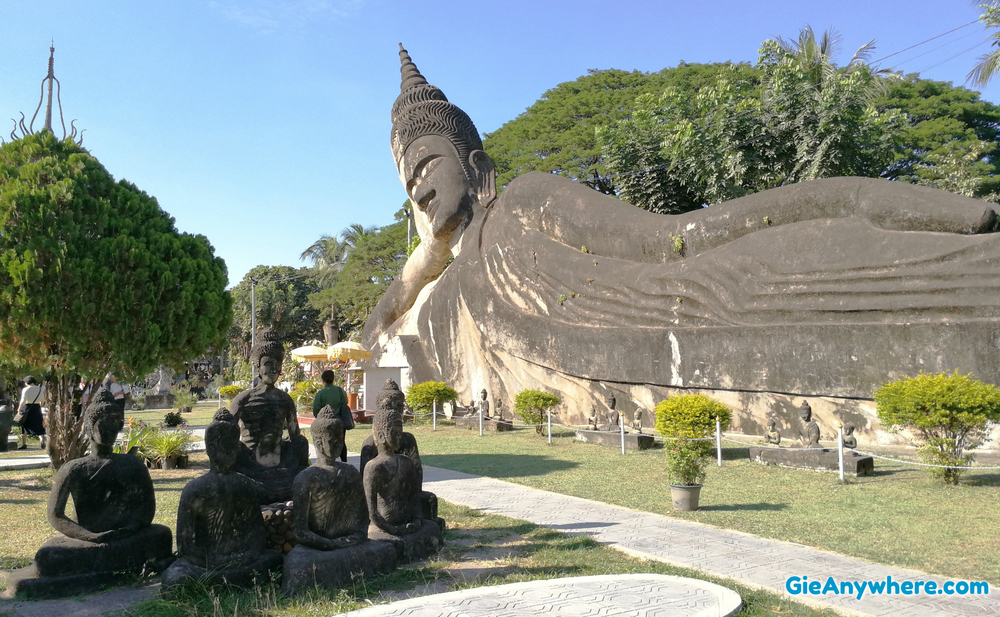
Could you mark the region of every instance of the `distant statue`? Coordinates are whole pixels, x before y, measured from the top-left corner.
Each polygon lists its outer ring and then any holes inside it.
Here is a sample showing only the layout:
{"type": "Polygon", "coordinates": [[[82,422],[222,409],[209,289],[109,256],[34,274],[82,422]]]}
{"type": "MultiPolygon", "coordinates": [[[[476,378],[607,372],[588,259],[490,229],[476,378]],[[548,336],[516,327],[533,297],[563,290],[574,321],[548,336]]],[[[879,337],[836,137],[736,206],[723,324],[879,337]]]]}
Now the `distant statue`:
{"type": "Polygon", "coordinates": [[[767,431],[765,437],[765,443],[777,446],[779,446],[781,441],[781,436],[776,427],[776,422],[773,418],[768,420],[767,427],[767,431]]]}
{"type": "Polygon", "coordinates": [[[293,488],[295,538],[299,544],[322,550],[332,550],[355,545],[367,539],[369,518],[361,474],[354,466],[336,460],[342,449],[345,431],[337,413],[328,405],[321,409],[311,428],[317,459],[314,464],[297,475],[293,488]]]}
{"type": "Polygon", "coordinates": [[[497,398],[495,402],[495,411],[494,418],[495,420],[503,422],[505,417],[504,414],[503,398],[497,398]]]}
{"type": "Polygon", "coordinates": [[[267,549],[267,533],[260,507],[259,487],[253,480],[233,470],[240,452],[240,428],[223,412],[216,413],[216,419],[205,430],[205,444],[211,467],[207,473],[189,482],[181,493],[177,514],[177,559],[164,573],[163,586],[171,586],[190,579],[224,580],[235,585],[250,585],[258,575],[265,575],[282,565],[281,553],[267,549]]]}
{"type": "Polygon", "coordinates": [[[621,420],[619,411],[616,410],[616,398],[613,393],[608,395],[606,401],[608,408],[606,416],[607,423],[602,426],[600,430],[619,432],[621,427],[620,424],[621,420]]]}
{"type": "Polygon", "coordinates": [[[675,387],[867,397],[888,371],[913,372],[922,367],[980,366],[993,382],[998,371],[990,346],[970,350],[965,340],[995,331],[1000,321],[1000,280],[988,265],[1000,261],[996,205],[931,188],[870,178],[832,178],[791,184],[675,216],[652,213],[553,173],[529,173],[513,179],[498,196],[495,168],[470,117],[424,77],[406,51],[400,49],[401,91],[392,107],[390,140],[394,166],[410,200],[420,243],[367,319],[362,340],[377,365],[393,337],[408,337],[405,351],[414,381],[446,379],[465,397],[488,370],[500,390],[509,392],[561,380],[571,408],[585,410],[598,401],[603,383],[632,383],[635,393],[654,398],[661,388],[675,387]],[[931,348],[875,353],[892,347],[904,330],[942,343],[931,348]],[[789,345],[812,345],[816,359],[807,365],[782,352],[789,345]],[[866,358],[865,370],[859,370],[857,357],[866,358]]]}
{"type": "Polygon", "coordinates": [[[854,422],[847,422],[843,428],[843,443],[845,448],[853,449],[857,448],[857,440],[854,432],[856,428],[854,422]]]}
{"type": "Polygon", "coordinates": [[[62,535],[46,542],[35,555],[35,562],[41,577],[84,575],[94,572],[140,571],[148,561],[168,558],[172,552],[172,535],[169,527],[152,524],[156,508],[155,493],[148,469],[140,457],[113,453],[113,447],[119,432],[123,427],[119,405],[109,390],[101,389],[91,400],[85,412],[84,424],[92,446],[88,457],[73,459],[61,467],[53,482],[47,513],[49,523],[62,535]],[[74,504],[76,521],[67,516],[66,508],[70,497],[74,504]]]}
{"type": "Polygon", "coordinates": [[[634,430],[639,434],[642,434],[642,430],[643,426],[642,421],[642,409],[637,407],[633,415],[632,428],[634,430]]]}
{"type": "Polygon", "coordinates": [[[480,394],[479,411],[483,419],[490,419],[490,404],[487,398],[488,397],[488,393],[486,389],[483,389],[480,394]]]}
{"type": "Polygon", "coordinates": [[[818,425],[812,418],[812,412],[811,407],[805,400],[800,407],[800,412],[801,424],[799,430],[799,441],[801,446],[807,448],[819,448],[823,447],[819,444],[820,434],[820,430],[818,425]]]}
{"type": "Polygon", "coordinates": [[[592,411],[589,416],[588,423],[588,430],[597,431],[599,430],[598,421],[598,412],[595,404],[591,406],[592,411]]]}

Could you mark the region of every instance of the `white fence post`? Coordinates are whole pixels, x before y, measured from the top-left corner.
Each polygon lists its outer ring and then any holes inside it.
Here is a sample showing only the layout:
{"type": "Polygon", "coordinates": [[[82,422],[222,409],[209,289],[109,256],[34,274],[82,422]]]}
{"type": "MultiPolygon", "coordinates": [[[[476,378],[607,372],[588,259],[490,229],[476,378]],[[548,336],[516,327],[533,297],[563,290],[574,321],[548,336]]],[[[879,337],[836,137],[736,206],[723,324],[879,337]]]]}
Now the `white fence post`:
{"type": "Polygon", "coordinates": [[[480,404],[479,413],[479,435],[483,437],[483,422],[482,411],[482,407],[480,404]]]}
{"type": "Polygon", "coordinates": [[[843,426],[838,426],[838,450],[839,472],[839,477],[841,481],[844,481],[844,451],[843,426]]]}
{"type": "Polygon", "coordinates": [[[716,420],[716,428],[717,462],[718,466],[722,467],[722,459],[721,436],[721,422],[718,417],[716,420]]]}
{"type": "Polygon", "coordinates": [[[550,445],[552,441],[551,426],[551,410],[547,410],[548,437],[548,442],[550,445]]]}
{"type": "Polygon", "coordinates": [[[621,454],[625,456],[625,442],[624,419],[624,414],[619,414],[620,433],[621,447],[621,454]]]}
{"type": "Polygon", "coordinates": [[[432,414],[432,430],[436,431],[436,400],[433,401],[432,414]]]}

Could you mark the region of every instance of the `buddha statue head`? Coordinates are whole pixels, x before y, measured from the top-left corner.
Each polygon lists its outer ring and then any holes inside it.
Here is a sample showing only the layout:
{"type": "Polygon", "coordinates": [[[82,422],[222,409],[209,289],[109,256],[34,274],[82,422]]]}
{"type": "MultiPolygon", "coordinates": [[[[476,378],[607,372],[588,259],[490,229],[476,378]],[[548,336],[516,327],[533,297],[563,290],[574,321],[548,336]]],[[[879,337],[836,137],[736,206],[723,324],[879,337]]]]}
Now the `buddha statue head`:
{"type": "Polygon", "coordinates": [[[318,455],[318,462],[325,464],[333,462],[341,452],[343,446],[345,431],[344,425],[331,406],[327,405],[320,410],[311,426],[311,431],[314,445],[318,455]]]}
{"type": "Polygon", "coordinates": [[[494,164],[483,150],[482,142],[472,121],[460,108],[449,102],[441,90],[427,83],[400,43],[401,75],[401,91],[392,108],[391,147],[401,182],[415,207],[414,219],[422,242],[433,242],[453,246],[473,217],[475,205],[488,207],[496,197],[494,164]]]}
{"type": "Polygon", "coordinates": [[[380,455],[397,453],[400,449],[402,443],[403,429],[403,421],[402,414],[405,398],[398,386],[392,379],[387,379],[376,400],[377,408],[373,421],[373,439],[380,455]]]}
{"type": "Polygon", "coordinates": [[[206,429],[204,438],[206,451],[210,461],[212,470],[221,474],[226,474],[230,472],[238,457],[240,445],[240,431],[238,425],[230,421],[220,420],[213,420],[206,429]]]}
{"type": "Polygon", "coordinates": [[[606,402],[610,410],[615,410],[616,406],[616,398],[613,394],[609,394],[606,400],[606,402]]]}
{"type": "Polygon", "coordinates": [[[118,434],[124,426],[119,406],[111,392],[106,389],[100,388],[87,407],[85,419],[85,430],[96,450],[106,453],[111,451],[113,447],[118,434]]]}
{"type": "Polygon", "coordinates": [[[482,401],[486,401],[488,397],[488,393],[486,389],[483,389],[480,394],[480,397],[482,401]]]}
{"type": "Polygon", "coordinates": [[[810,405],[805,400],[800,407],[800,417],[805,424],[811,422],[812,411],[810,405]]]}
{"type": "Polygon", "coordinates": [[[251,366],[263,384],[274,386],[281,371],[281,367],[285,351],[272,328],[265,328],[260,334],[257,343],[253,347],[250,354],[251,366]]]}

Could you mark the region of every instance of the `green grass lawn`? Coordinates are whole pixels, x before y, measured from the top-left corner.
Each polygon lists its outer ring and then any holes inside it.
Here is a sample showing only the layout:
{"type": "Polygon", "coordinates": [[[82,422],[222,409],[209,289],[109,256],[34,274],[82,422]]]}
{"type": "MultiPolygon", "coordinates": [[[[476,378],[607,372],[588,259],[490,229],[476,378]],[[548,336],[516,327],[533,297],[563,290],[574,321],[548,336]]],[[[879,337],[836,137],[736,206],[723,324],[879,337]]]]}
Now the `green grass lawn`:
{"type": "MultiPolygon", "coordinates": [[[[210,423],[219,406],[217,399],[200,402],[193,407],[191,412],[180,414],[189,426],[205,426],[210,423]]],[[[151,426],[158,426],[163,422],[165,414],[174,410],[146,410],[140,411],[130,410],[125,412],[127,417],[133,417],[151,426]]],[[[223,407],[228,409],[229,401],[223,399],[222,403],[223,407]]]]}
{"type": "MultiPolygon", "coordinates": [[[[571,536],[510,518],[482,513],[442,501],[439,512],[448,522],[445,549],[431,561],[402,568],[391,574],[357,582],[354,588],[337,592],[313,591],[294,597],[285,597],[274,584],[248,592],[191,585],[168,598],[153,598],[116,613],[122,617],[191,617],[251,614],[263,617],[300,617],[335,614],[385,600],[384,593],[403,592],[422,585],[434,585],[438,591],[569,576],[647,572],[693,577],[726,585],[739,593],[745,602],[742,617],[790,615],[815,617],[836,615],[831,611],[822,611],[764,592],[661,563],[636,559],[583,537],[571,536]]],[[[52,470],[0,472],[0,569],[9,570],[28,565],[35,551],[45,540],[56,535],[45,520],[45,508],[53,476],[52,470]]],[[[191,468],[184,470],[151,470],[157,497],[156,521],[175,530],[176,512],[181,490],[189,480],[207,471],[207,457],[201,453],[191,455],[191,468]]]]}
{"type": "MultiPolygon", "coordinates": [[[[1000,492],[1000,474],[993,472],[970,472],[961,486],[945,486],[920,468],[878,460],[874,477],[851,478],[842,485],[836,472],[818,472],[760,465],[749,461],[747,448],[724,448],[724,466],[710,465],[699,512],[672,511],[662,449],[620,455],[620,450],[578,442],[570,431],[555,432],[552,445],[530,430],[484,434],[440,424],[434,433],[429,425],[406,426],[417,438],[424,464],[492,477],[514,483],[780,540],[790,541],[876,562],[959,578],[1000,583],[1000,519],[994,515],[1000,492]]],[[[356,452],[370,428],[362,425],[348,433],[348,447],[356,452]]]]}

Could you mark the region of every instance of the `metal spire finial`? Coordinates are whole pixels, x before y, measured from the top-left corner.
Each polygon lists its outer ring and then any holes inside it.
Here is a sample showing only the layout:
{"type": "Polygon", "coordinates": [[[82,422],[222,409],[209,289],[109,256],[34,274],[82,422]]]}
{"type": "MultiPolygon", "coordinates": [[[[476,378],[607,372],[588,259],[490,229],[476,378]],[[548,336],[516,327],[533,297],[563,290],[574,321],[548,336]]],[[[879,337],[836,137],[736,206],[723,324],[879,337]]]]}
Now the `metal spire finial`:
{"type": "MultiPolygon", "coordinates": [[[[29,124],[25,126],[23,112],[20,121],[14,121],[14,129],[9,136],[14,140],[34,134],[33,125],[44,101],[46,106],[43,130],[47,130],[54,135],[52,123],[53,101],[53,85],[55,85],[55,100],[58,107],[62,132],[62,139],[67,139],[67,134],[61,104],[61,84],[54,74],[54,36],[50,45],[50,56],[48,62],[48,69],[46,77],[41,81],[41,91],[39,103],[29,124]],[[21,133],[20,138],[17,134],[19,129],[21,133]],[[46,81],[47,85],[47,98],[46,95],[46,81]]],[[[82,132],[78,132],[74,124],[75,118],[71,123],[71,130],[68,136],[79,145],[82,145],[82,132]]],[[[1,138],[0,143],[5,143],[1,138]]]]}

